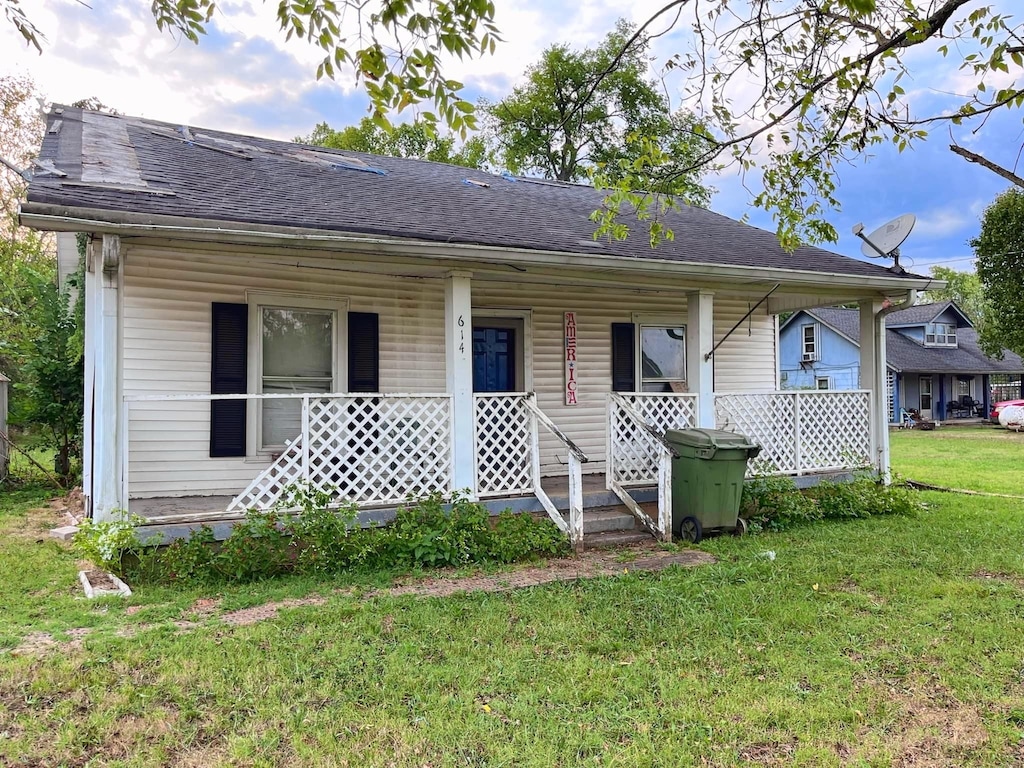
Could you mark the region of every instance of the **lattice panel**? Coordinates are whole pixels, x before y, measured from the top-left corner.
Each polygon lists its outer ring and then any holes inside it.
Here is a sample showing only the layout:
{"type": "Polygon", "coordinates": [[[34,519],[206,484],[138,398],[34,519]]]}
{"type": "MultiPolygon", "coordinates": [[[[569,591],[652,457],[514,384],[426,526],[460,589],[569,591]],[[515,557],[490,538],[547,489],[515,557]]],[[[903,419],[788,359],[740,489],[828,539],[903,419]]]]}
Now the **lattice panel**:
{"type": "Polygon", "coordinates": [[[308,431],[301,435],[228,506],[229,511],[251,509],[265,510],[287,500],[292,486],[303,485],[331,494],[339,501],[349,501],[364,505],[397,503],[409,496],[420,496],[432,492],[450,492],[452,483],[451,451],[452,447],[450,399],[445,396],[351,396],[342,398],[310,398],[308,409],[308,431]]]}
{"type": "Polygon", "coordinates": [[[615,481],[624,486],[657,483],[661,444],[639,425],[619,403],[626,402],[644,418],[644,422],[662,432],[671,429],[684,429],[694,426],[696,410],[696,396],[652,394],[632,394],[628,395],[613,395],[611,401],[610,436],[611,452],[608,470],[615,481]]]}
{"type": "Polygon", "coordinates": [[[895,392],[895,375],[892,371],[888,371],[886,379],[886,391],[888,414],[888,423],[892,424],[897,423],[896,415],[895,392]]]}
{"type": "Polygon", "coordinates": [[[748,463],[748,476],[759,474],[791,474],[798,471],[796,448],[796,399],[798,392],[784,393],[738,394],[716,395],[715,400],[716,420],[719,428],[743,434],[762,448],[758,457],[748,463]]]}
{"type": "Polygon", "coordinates": [[[697,395],[632,394],[623,396],[644,419],[646,423],[662,432],[672,429],[680,430],[693,427],[696,421],[697,395]]]}
{"type": "Polygon", "coordinates": [[[533,421],[531,413],[525,404],[528,395],[485,395],[475,397],[477,492],[481,496],[528,494],[533,492],[532,452],[533,448],[533,421]]]}
{"type": "Polygon", "coordinates": [[[871,464],[870,425],[870,397],[868,393],[835,391],[831,392],[808,392],[799,394],[800,460],[800,471],[817,471],[835,469],[850,469],[867,466],[871,464]]]}

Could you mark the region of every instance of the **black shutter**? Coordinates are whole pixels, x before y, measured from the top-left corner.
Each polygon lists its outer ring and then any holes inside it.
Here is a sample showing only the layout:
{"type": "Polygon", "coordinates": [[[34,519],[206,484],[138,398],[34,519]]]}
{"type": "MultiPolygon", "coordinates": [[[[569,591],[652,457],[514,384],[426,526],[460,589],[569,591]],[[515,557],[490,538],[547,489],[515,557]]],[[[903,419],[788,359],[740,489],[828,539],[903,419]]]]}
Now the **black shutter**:
{"type": "Polygon", "coordinates": [[[348,392],[380,392],[379,371],[379,315],[375,313],[348,312],[348,392]]]}
{"type": "MultiPolygon", "coordinates": [[[[212,303],[212,335],[211,394],[243,394],[247,392],[247,354],[248,308],[246,304],[212,303]]],[[[220,400],[211,402],[210,457],[231,457],[244,456],[246,452],[246,400],[220,400]]]]}
{"type": "Polygon", "coordinates": [[[611,331],[612,343],[612,390],[618,392],[636,392],[635,369],[635,325],[631,323],[612,323],[611,331]]]}

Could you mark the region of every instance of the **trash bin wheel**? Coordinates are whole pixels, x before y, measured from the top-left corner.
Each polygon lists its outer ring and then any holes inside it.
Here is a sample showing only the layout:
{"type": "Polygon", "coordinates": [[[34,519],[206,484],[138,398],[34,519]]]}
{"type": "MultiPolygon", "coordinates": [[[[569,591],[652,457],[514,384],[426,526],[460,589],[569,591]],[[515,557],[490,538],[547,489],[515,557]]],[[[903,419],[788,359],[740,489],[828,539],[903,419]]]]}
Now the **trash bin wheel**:
{"type": "Polygon", "coordinates": [[[748,525],[747,521],[742,518],[737,518],[737,523],[733,531],[734,535],[740,537],[746,535],[748,531],[748,525]]]}
{"type": "Polygon", "coordinates": [[[703,537],[703,532],[701,523],[696,517],[688,516],[683,518],[680,524],[680,535],[683,539],[692,543],[699,543],[703,537]]]}

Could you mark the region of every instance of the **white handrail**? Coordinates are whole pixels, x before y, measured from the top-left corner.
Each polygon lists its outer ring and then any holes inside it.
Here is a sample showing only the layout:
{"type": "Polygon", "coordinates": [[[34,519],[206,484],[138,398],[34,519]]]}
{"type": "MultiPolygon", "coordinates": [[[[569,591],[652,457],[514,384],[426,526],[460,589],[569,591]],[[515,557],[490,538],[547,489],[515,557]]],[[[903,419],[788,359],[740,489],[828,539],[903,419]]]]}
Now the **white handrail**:
{"type": "Polygon", "coordinates": [[[532,438],[534,485],[535,494],[550,516],[568,536],[575,551],[581,554],[583,547],[583,513],[582,464],[589,461],[587,455],[555,425],[553,421],[537,406],[535,394],[531,394],[523,401],[532,416],[532,438]],[[538,424],[542,425],[566,446],[568,456],[569,508],[569,522],[566,530],[564,519],[542,487],[541,481],[538,424]]]}
{"type": "Polygon", "coordinates": [[[636,426],[647,434],[658,448],[658,522],[651,519],[630,494],[618,481],[615,470],[615,450],[609,450],[606,478],[607,488],[616,494],[635,517],[660,540],[671,541],[672,535],[671,525],[672,489],[671,483],[672,469],[672,461],[677,455],[660,430],[647,422],[632,406],[624,396],[611,392],[608,403],[608,425],[609,433],[614,435],[615,430],[616,410],[626,415],[636,426]]]}

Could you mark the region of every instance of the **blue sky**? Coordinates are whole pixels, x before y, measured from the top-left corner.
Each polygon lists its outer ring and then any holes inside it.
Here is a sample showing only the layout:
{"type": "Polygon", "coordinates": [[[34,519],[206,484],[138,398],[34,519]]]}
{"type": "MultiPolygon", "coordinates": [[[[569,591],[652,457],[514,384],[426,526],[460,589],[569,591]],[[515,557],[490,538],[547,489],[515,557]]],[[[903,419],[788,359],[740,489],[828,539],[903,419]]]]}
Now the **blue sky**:
{"type": "MultiPolygon", "coordinates": [[[[365,113],[366,101],[351,82],[315,82],[318,53],[302,43],[286,42],[277,31],[272,7],[257,0],[221,0],[214,25],[198,47],[157,32],[146,3],[138,0],[109,0],[87,7],[76,0],[37,0],[26,7],[47,36],[42,56],[26,49],[9,25],[0,22],[0,74],[29,74],[47,99],[68,102],[92,95],[123,113],[286,139],[308,132],[323,119],[335,127],[358,121],[365,113]]],[[[899,155],[893,147],[880,147],[853,165],[838,168],[840,209],[828,215],[841,236],[832,249],[848,255],[860,255],[860,242],[850,231],[860,221],[870,230],[900,213],[913,212],[919,223],[903,248],[905,265],[923,273],[934,263],[961,269],[973,268],[968,240],[977,233],[983,208],[1008,185],[997,176],[950,153],[948,129],[942,128],[915,149],[899,155]]],[[[658,5],[654,0],[640,0],[627,4],[608,0],[497,0],[497,21],[505,40],[494,57],[451,65],[450,74],[464,82],[471,97],[501,98],[546,45],[561,41],[580,47],[598,42],[621,15],[641,21],[658,5]]],[[[1012,166],[1023,138],[1020,112],[997,115],[976,137],[961,129],[960,140],[996,161],[1012,166]]],[[[950,64],[922,54],[910,86],[919,90],[916,103],[941,108],[957,76],[950,64]]],[[[750,194],[734,175],[707,180],[719,190],[710,207],[737,219],[747,213],[751,224],[774,230],[770,214],[750,207],[750,194]]],[[[657,40],[655,53],[663,58],[679,49],[685,34],[678,30],[657,40]]]]}

